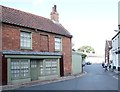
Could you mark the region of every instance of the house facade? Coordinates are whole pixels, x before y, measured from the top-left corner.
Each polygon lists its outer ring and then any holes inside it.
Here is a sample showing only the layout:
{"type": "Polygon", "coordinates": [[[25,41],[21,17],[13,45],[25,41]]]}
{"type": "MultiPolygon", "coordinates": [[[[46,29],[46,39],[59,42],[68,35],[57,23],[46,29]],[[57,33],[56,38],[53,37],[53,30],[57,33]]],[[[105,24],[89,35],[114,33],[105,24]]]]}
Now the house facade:
{"type": "Polygon", "coordinates": [[[0,12],[2,16],[1,21],[2,21],[0,34],[0,64],[1,68],[0,74],[1,72],[0,79],[0,83],[1,85],[5,85],[19,83],[23,83],[32,81],[37,80],[43,80],[50,79],[62,76],[66,76],[71,74],[72,53],[71,44],[71,40],[72,36],[71,35],[59,22],[57,18],[59,18],[58,15],[56,8],[56,4],[52,9],[53,9],[51,13],[51,20],[40,16],[18,10],[11,8],[3,6],[0,6],[0,7],[2,11],[0,12]]]}
{"type": "Polygon", "coordinates": [[[111,53],[112,45],[112,41],[110,41],[106,40],[105,47],[105,62],[110,63],[111,57],[111,53]]]}
{"type": "Polygon", "coordinates": [[[120,70],[120,0],[118,3],[118,30],[113,30],[117,32],[117,33],[112,39],[112,57],[114,69],[115,67],[119,72],[120,70]]]}
{"type": "Polygon", "coordinates": [[[116,69],[120,71],[120,30],[112,39],[112,53],[113,65],[116,69]]]}

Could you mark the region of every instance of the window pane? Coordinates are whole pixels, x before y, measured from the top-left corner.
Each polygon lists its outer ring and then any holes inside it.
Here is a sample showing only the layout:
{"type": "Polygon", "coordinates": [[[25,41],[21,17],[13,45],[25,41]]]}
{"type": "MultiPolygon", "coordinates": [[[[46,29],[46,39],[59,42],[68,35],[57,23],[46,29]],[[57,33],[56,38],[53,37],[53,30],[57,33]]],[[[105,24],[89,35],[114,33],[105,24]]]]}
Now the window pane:
{"type": "Polygon", "coordinates": [[[20,73],[19,64],[19,60],[14,59],[14,61],[11,61],[11,71],[12,79],[17,79],[15,78],[19,77],[19,71],[20,73]]]}
{"type": "Polygon", "coordinates": [[[46,67],[51,67],[51,62],[49,61],[46,62],[46,67]]]}
{"type": "Polygon", "coordinates": [[[57,62],[52,62],[52,67],[57,67],[57,62]]]}
{"type": "Polygon", "coordinates": [[[57,74],[57,68],[55,67],[53,68],[52,69],[52,74],[57,74]]]}
{"type": "Polygon", "coordinates": [[[52,74],[51,73],[51,68],[46,68],[46,72],[45,70],[46,75],[52,74]]]}
{"type": "Polygon", "coordinates": [[[30,42],[27,42],[27,47],[30,47],[31,46],[30,42]]]}
{"type": "Polygon", "coordinates": [[[55,42],[61,42],[61,38],[55,38],[55,42]]]}
{"type": "Polygon", "coordinates": [[[61,38],[55,38],[55,50],[59,50],[60,52],[61,48],[61,38]]]}
{"type": "Polygon", "coordinates": [[[29,65],[28,60],[22,59],[12,59],[11,62],[11,71],[12,79],[16,79],[26,77],[30,76],[29,75],[28,72],[29,74],[29,70],[28,63],[29,65]]]}
{"type": "Polygon", "coordinates": [[[21,47],[30,47],[31,45],[31,33],[21,32],[21,36],[20,40],[21,44],[21,47]]]}

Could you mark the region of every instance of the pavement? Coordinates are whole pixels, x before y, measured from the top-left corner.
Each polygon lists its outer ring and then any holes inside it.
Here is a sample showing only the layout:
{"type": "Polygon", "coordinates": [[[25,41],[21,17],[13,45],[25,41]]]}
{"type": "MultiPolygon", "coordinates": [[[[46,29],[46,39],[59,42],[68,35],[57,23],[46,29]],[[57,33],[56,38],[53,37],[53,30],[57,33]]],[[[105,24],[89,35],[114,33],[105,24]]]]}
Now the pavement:
{"type": "Polygon", "coordinates": [[[114,72],[119,75],[120,73],[120,71],[115,70],[114,72]]]}
{"type": "Polygon", "coordinates": [[[54,79],[49,80],[45,80],[41,81],[40,80],[28,82],[28,83],[19,84],[11,85],[5,85],[0,88],[3,90],[11,90],[19,88],[26,87],[34,86],[47,84],[52,83],[63,81],[70,80],[76,78],[77,78],[86,74],[88,72],[83,71],[85,72],[79,74],[68,76],[59,77],[54,79]]]}

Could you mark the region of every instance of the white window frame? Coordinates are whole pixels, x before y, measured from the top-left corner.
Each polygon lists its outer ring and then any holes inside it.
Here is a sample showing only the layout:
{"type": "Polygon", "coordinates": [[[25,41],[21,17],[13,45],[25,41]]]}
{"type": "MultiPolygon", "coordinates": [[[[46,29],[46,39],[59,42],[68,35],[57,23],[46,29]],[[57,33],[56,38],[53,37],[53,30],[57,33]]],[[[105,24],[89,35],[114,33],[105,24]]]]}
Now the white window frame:
{"type": "Polygon", "coordinates": [[[44,72],[45,72],[45,74],[47,77],[48,75],[55,75],[58,74],[58,62],[57,62],[57,59],[47,59],[44,61],[45,63],[44,64],[45,64],[44,66],[45,67],[44,69],[45,69],[44,72]],[[48,63],[48,64],[47,63],[48,63]],[[47,65],[46,65],[47,64],[47,65]]]}
{"type": "Polygon", "coordinates": [[[21,31],[20,34],[20,48],[23,49],[32,49],[32,33],[31,32],[21,31]],[[27,45],[28,45],[28,46],[27,47],[27,45]]]}
{"type": "Polygon", "coordinates": [[[11,64],[11,79],[13,80],[26,78],[30,77],[30,72],[29,74],[30,70],[29,64],[30,66],[29,61],[28,59],[12,59],[11,64]]]}
{"type": "Polygon", "coordinates": [[[55,51],[62,51],[62,38],[61,37],[56,37],[54,38],[54,42],[55,42],[55,51]],[[57,48],[56,46],[58,45],[59,47],[57,48]],[[59,48],[59,49],[58,49],[59,48]]]}

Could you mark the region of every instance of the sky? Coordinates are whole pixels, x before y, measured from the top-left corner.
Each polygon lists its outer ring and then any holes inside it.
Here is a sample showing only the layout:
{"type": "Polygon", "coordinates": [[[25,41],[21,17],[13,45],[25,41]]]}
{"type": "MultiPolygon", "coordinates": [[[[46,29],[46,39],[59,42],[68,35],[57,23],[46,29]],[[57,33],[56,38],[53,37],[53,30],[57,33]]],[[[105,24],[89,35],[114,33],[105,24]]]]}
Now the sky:
{"type": "Polygon", "coordinates": [[[74,44],[73,48],[76,50],[82,46],[87,45],[92,46],[95,50],[96,53],[100,55],[104,55],[105,43],[106,40],[111,40],[112,38],[116,33],[117,32],[113,31],[118,29],[118,1],[120,0],[0,0],[0,5],[2,5],[6,6],[20,10],[34,14],[45,17],[46,18],[50,18],[50,13],[52,10],[53,5],[57,5],[57,10],[59,14],[59,22],[70,32],[73,37],[72,39],[72,43],[74,44]]]}

